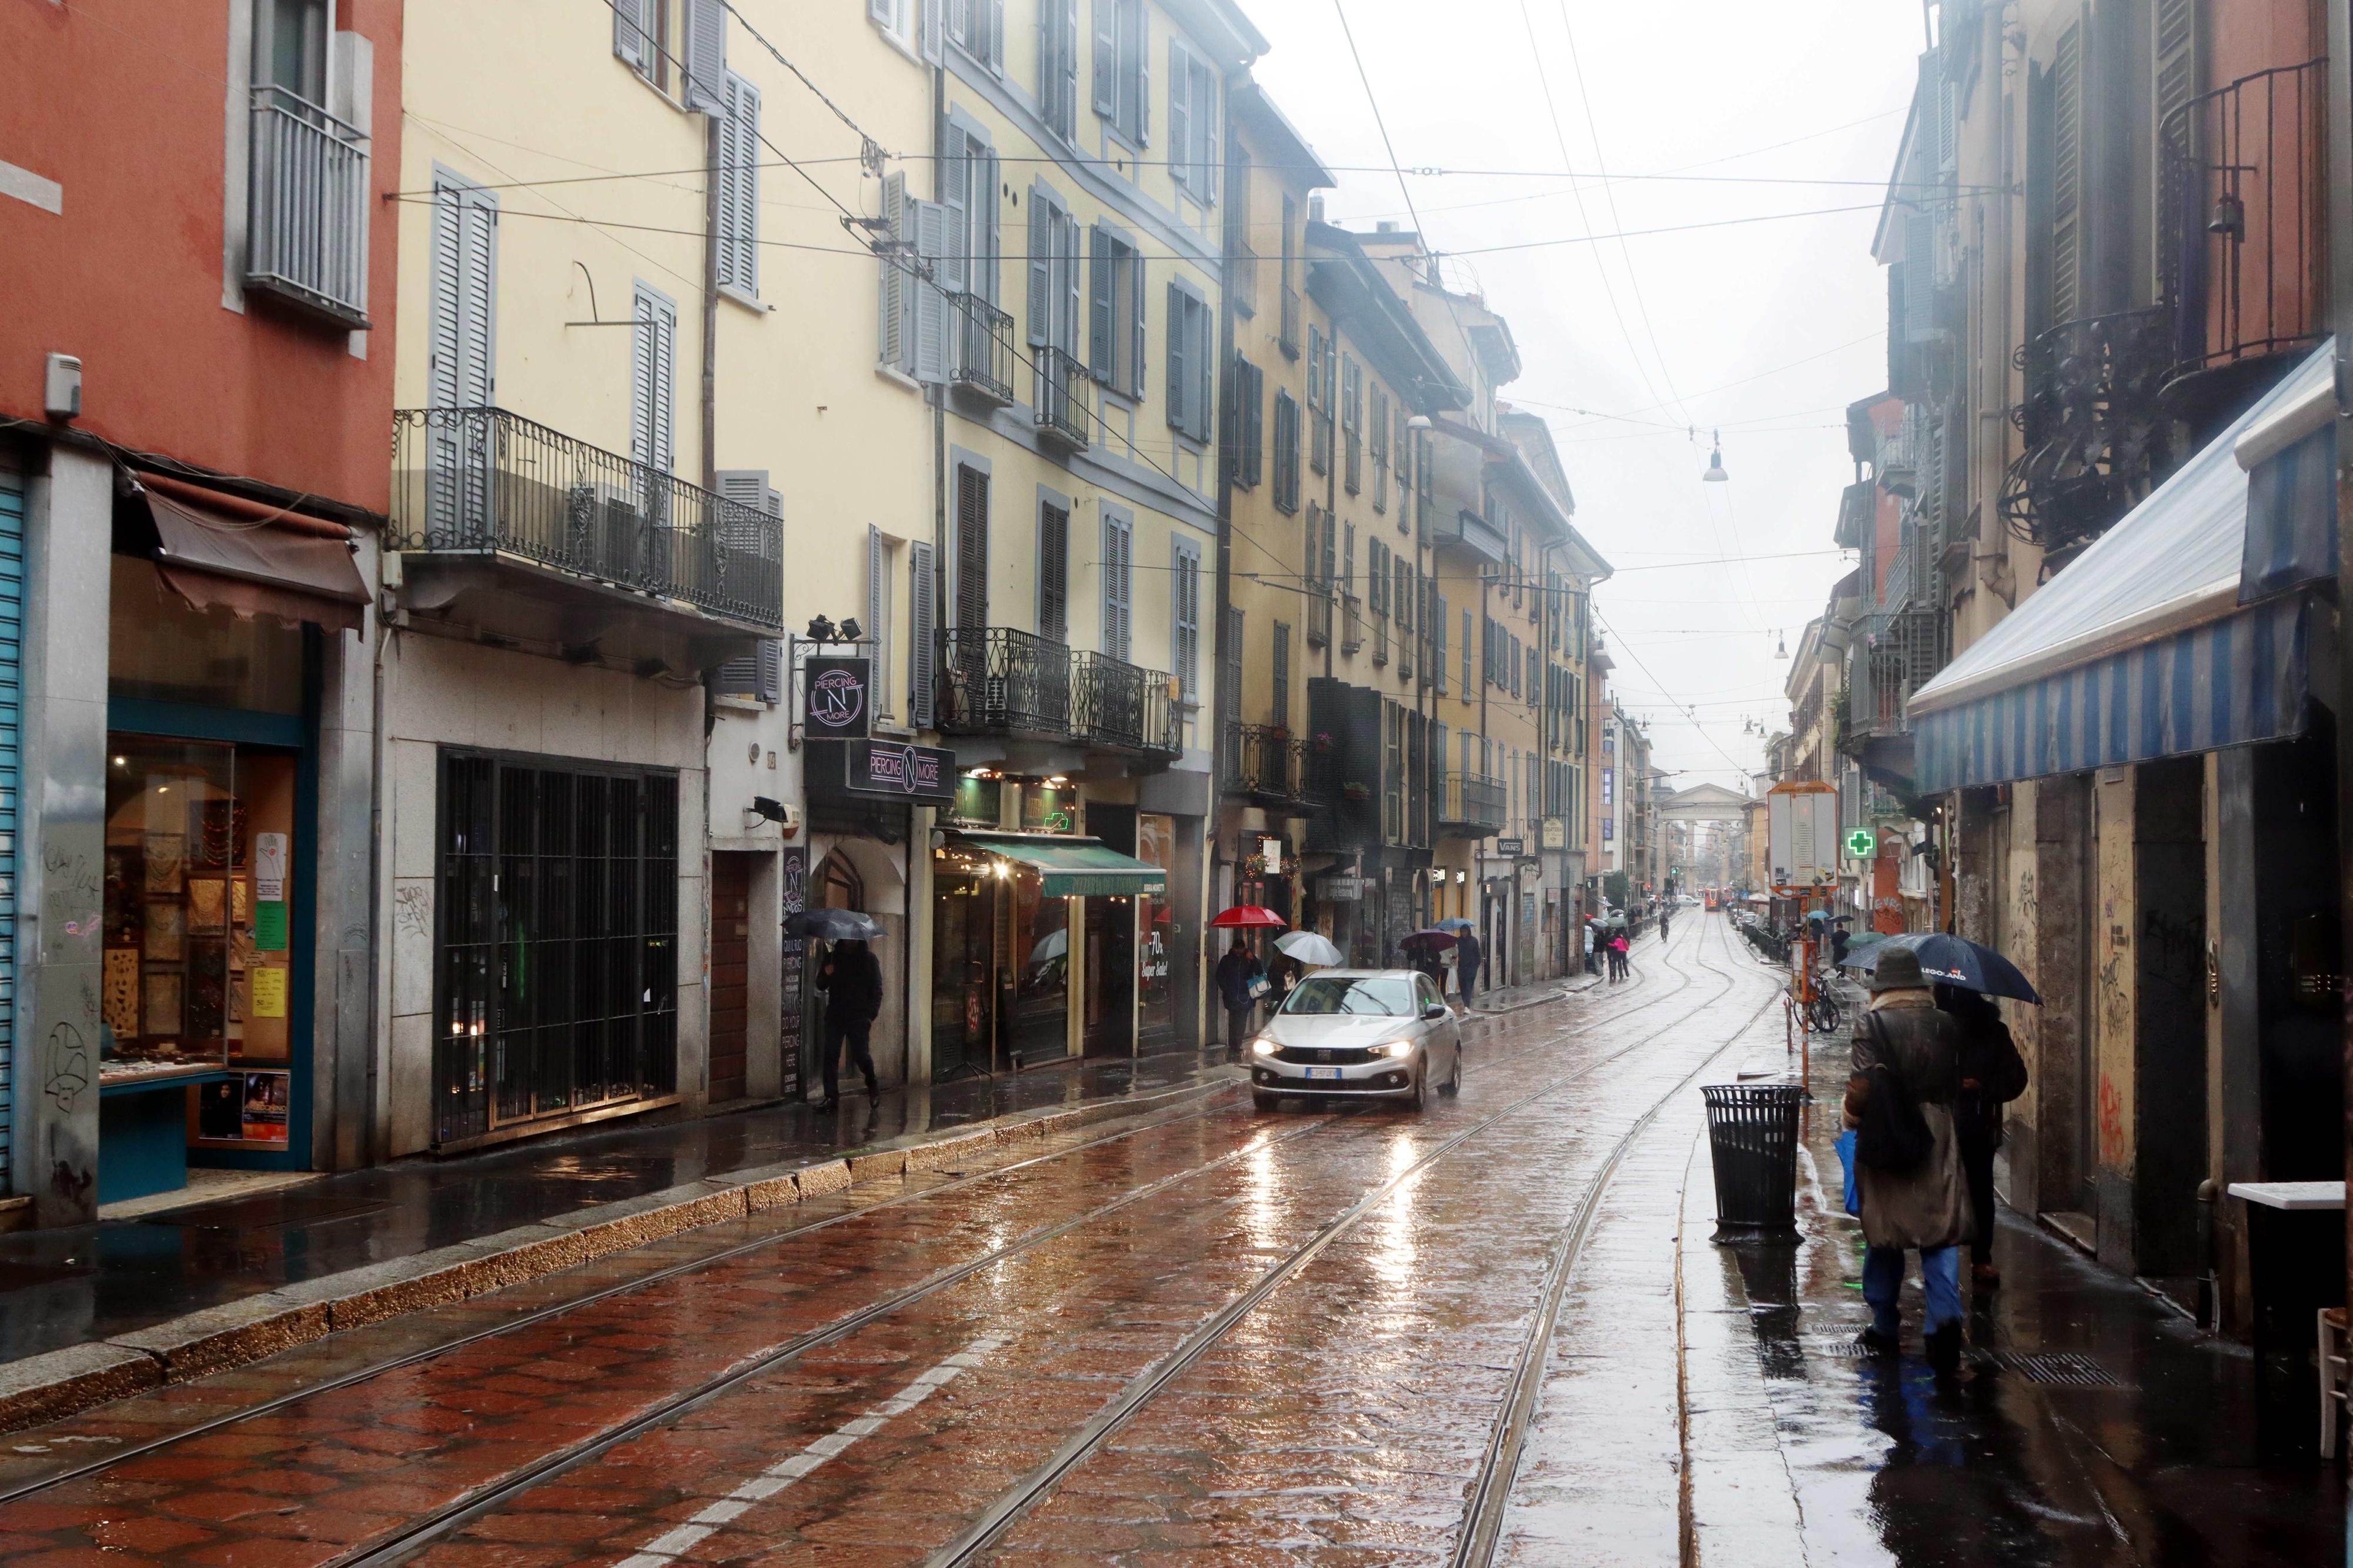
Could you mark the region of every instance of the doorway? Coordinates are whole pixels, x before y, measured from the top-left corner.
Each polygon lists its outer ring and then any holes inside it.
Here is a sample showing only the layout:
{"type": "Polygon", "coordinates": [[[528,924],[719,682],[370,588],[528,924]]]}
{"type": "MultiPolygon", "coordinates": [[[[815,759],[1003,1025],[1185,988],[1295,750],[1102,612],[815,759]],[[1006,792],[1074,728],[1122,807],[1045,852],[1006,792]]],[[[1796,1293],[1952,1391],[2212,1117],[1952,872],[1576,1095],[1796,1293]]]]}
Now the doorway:
{"type": "Polygon", "coordinates": [[[1087,1057],[1135,1055],[1134,982],[1136,977],[1135,900],[1123,896],[1084,898],[1086,989],[1083,1047],[1087,1057]]]}
{"type": "Polygon", "coordinates": [[[740,852],[714,852],[712,857],[711,978],[709,1046],[709,1101],[723,1105],[745,1097],[748,1037],[749,913],[753,855],[740,852]]]}

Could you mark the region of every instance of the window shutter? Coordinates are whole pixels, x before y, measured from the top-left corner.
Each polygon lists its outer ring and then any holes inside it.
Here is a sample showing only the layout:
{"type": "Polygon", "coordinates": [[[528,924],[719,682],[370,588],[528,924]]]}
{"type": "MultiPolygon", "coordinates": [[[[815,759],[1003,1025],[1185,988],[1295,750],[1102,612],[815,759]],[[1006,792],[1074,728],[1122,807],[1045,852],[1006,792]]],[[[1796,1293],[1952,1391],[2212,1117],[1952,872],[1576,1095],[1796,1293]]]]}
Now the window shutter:
{"type": "Polygon", "coordinates": [[[1126,72],[1127,90],[1133,95],[1134,132],[1140,145],[1148,146],[1150,140],[1150,89],[1149,11],[1141,0],[1133,0],[1130,14],[1134,34],[1126,72]]]}
{"type": "Polygon", "coordinates": [[[1113,248],[1111,237],[1100,224],[1089,230],[1090,267],[1089,358],[1091,369],[1097,380],[1110,384],[1114,379],[1116,369],[1113,342],[1113,320],[1114,298],[1114,273],[1113,248]]]}
{"type": "MultiPolygon", "coordinates": [[[[2079,23],[2062,32],[2055,48],[2052,68],[2053,104],[2052,248],[2053,323],[2069,323],[2080,316],[2082,234],[2084,61],[2083,29],[2079,23]]],[[[1907,289],[1923,287],[1919,281],[1907,277],[1907,289]]]]}
{"type": "Polygon", "coordinates": [[[1906,289],[1905,293],[1905,327],[1906,341],[1915,344],[1929,342],[1936,336],[1935,322],[1934,257],[1935,247],[1935,219],[1926,213],[1911,213],[1903,218],[1906,289]]]}
{"type": "Polygon", "coordinates": [[[886,175],[882,183],[882,213],[885,250],[881,258],[878,321],[878,357],[883,364],[902,369],[908,353],[905,339],[909,269],[904,257],[894,246],[906,233],[904,174],[895,171],[886,175]]]}
{"type": "Polygon", "coordinates": [[[947,247],[947,208],[935,202],[913,201],[909,204],[913,210],[916,251],[932,278],[918,277],[910,280],[914,295],[913,364],[912,373],[917,380],[928,383],[944,382],[946,373],[946,300],[943,284],[938,279],[946,264],[943,259],[947,247]]]}
{"type": "Polygon", "coordinates": [[[756,296],[758,288],[758,162],[760,95],[756,87],[732,74],[726,79],[729,102],[721,134],[719,282],[756,296]]]}
{"type": "Polygon", "coordinates": [[[1181,430],[1187,427],[1186,391],[1190,380],[1186,368],[1186,359],[1190,346],[1187,341],[1185,310],[1186,299],[1182,290],[1173,279],[1167,286],[1166,328],[1167,342],[1167,424],[1181,430]]]}
{"type": "MultiPolygon", "coordinates": [[[[1061,117],[1059,128],[1066,137],[1076,140],[1079,96],[1080,20],[1078,0],[1044,0],[1047,5],[1059,5],[1060,14],[1061,45],[1056,62],[1059,78],[1058,96],[1061,117]]],[[[994,0],[1001,20],[1003,0],[994,0]]]]}
{"type": "Polygon", "coordinates": [[[1094,0],[1092,98],[1092,107],[1098,115],[1116,121],[1120,89],[1118,34],[1120,0],[1094,0]]]}
{"type": "Polygon", "coordinates": [[[1188,703],[1198,703],[1198,582],[1200,560],[1198,549],[1181,539],[1172,540],[1171,653],[1182,699],[1188,703]]]}
{"type": "Polygon", "coordinates": [[[722,0],[685,0],[683,100],[689,109],[717,116],[725,113],[728,106],[726,78],[726,9],[722,0]]]}
{"type": "Polygon", "coordinates": [[[635,293],[632,336],[632,458],[659,472],[669,473],[674,465],[674,384],[675,307],[640,283],[635,293]]]}
{"type": "Polygon", "coordinates": [[[895,0],[869,0],[869,9],[870,20],[887,28],[892,26],[895,21],[896,10],[895,0]]]}
{"type": "Polygon", "coordinates": [[[1216,77],[1204,64],[1197,67],[1196,84],[1188,100],[1201,145],[1195,162],[1196,191],[1209,206],[1217,205],[1219,179],[1219,89],[1216,77]]]}
{"type": "Polygon", "coordinates": [[[928,542],[913,542],[910,547],[910,597],[909,679],[910,724],[918,731],[934,727],[934,660],[935,609],[934,547],[928,542]]]}
{"type": "Polygon", "coordinates": [[[1041,502],[1039,522],[1039,569],[1038,615],[1038,636],[1054,643],[1065,644],[1069,641],[1068,613],[1069,571],[1068,563],[1069,513],[1066,508],[1041,502]]]}
{"type": "Polygon", "coordinates": [[[1103,521],[1103,554],[1102,571],[1103,594],[1102,650],[1110,657],[1126,663],[1130,656],[1130,552],[1132,546],[1132,523],[1106,510],[1103,521]]]}
{"type": "Polygon", "coordinates": [[[882,678],[874,689],[886,704],[889,699],[888,673],[892,667],[890,627],[892,605],[890,589],[890,549],[879,529],[869,524],[867,542],[867,614],[864,627],[870,640],[871,668],[882,678]]]}
{"type": "Polygon", "coordinates": [[[1131,353],[1127,391],[1140,401],[1145,395],[1147,358],[1146,347],[1146,269],[1141,249],[1131,249],[1124,263],[1130,270],[1129,287],[1131,353]]]}
{"type": "Polygon", "coordinates": [[[1078,347],[1076,339],[1082,316],[1081,226],[1075,216],[1065,214],[1060,219],[1060,244],[1058,248],[1063,272],[1063,283],[1061,307],[1065,313],[1060,324],[1061,329],[1056,339],[1058,346],[1075,355],[1078,347]]]}
{"type": "Polygon", "coordinates": [[[1044,345],[1050,341],[1050,271],[1052,236],[1050,222],[1051,209],[1034,187],[1030,195],[1028,249],[1029,275],[1026,332],[1030,345],[1044,345]]]}
{"type": "Polygon", "coordinates": [[[1254,487],[1261,481],[1264,408],[1262,371],[1253,363],[1245,363],[1245,400],[1242,421],[1243,453],[1241,462],[1246,483],[1254,487]]]}
{"type": "Polygon", "coordinates": [[[1195,300],[1192,310],[1195,337],[1193,348],[1194,381],[1194,432],[1198,438],[1207,441],[1210,434],[1210,415],[1215,397],[1213,337],[1210,310],[1206,301],[1195,300]]]}
{"type": "Polygon", "coordinates": [[[720,696],[752,698],[757,694],[760,657],[756,653],[723,661],[712,679],[712,689],[720,696]]]}
{"type": "Polygon", "coordinates": [[[988,625],[987,567],[989,524],[989,475],[962,464],[957,468],[955,595],[952,612],[954,625],[961,629],[979,630],[988,625]]]}
{"type": "Polygon", "coordinates": [[[977,203],[981,219],[976,226],[976,242],[978,251],[966,287],[992,305],[999,304],[999,274],[1001,256],[999,162],[992,148],[969,153],[976,176],[972,199],[977,203]]]}
{"type": "Polygon", "coordinates": [[[1191,76],[1187,53],[1179,40],[1171,37],[1169,54],[1169,159],[1171,177],[1179,184],[1188,183],[1187,161],[1191,149],[1191,109],[1189,99],[1191,76]]]}
{"type": "MultiPolygon", "coordinates": [[[[1217,704],[1220,714],[1229,721],[1239,719],[1244,665],[1244,611],[1229,605],[1224,611],[1224,642],[1222,668],[1217,704]]],[[[1280,711],[1283,695],[1281,666],[1282,651],[1278,650],[1275,697],[1276,710],[1280,711]]]]}
{"type": "Polygon", "coordinates": [[[986,57],[990,67],[1001,73],[1005,63],[1004,30],[1005,14],[1005,0],[975,0],[975,4],[987,5],[987,34],[986,57]]]}
{"type": "Polygon", "coordinates": [[[951,121],[944,126],[941,135],[941,151],[935,191],[946,213],[947,250],[960,280],[963,276],[965,256],[969,252],[971,227],[968,210],[971,184],[971,146],[962,128],[951,121]]]}
{"type": "Polygon", "coordinates": [[[784,652],[782,640],[771,638],[761,641],[756,658],[757,670],[754,696],[760,700],[773,705],[783,701],[783,674],[784,652]]]}
{"type": "Polygon", "coordinates": [[[614,24],[613,53],[637,69],[645,70],[649,62],[651,33],[650,21],[653,0],[616,0],[613,5],[614,24]]]}
{"type": "Polygon", "coordinates": [[[2177,135],[2169,124],[2199,89],[2196,0],[2158,0],[2154,49],[2155,100],[2160,142],[2172,135],[2175,146],[2187,146],[2189,138],[2186,124],[2177,135]]]}
{"type": "Polygon", "coordinates": [[[494,403],[491,350],[495,294],[496,202],[492,194],[445,179],[436,181],[431,241],[431,300],[428,328],[428,405],[437,407],[483,407],[494,403]]]}
{"type": "Polygon", "coordinates": [[[946,17],[947,0],[922,0],[921,52],[926,62],[934,65],[944,64],[947,21],[946,17]]]}

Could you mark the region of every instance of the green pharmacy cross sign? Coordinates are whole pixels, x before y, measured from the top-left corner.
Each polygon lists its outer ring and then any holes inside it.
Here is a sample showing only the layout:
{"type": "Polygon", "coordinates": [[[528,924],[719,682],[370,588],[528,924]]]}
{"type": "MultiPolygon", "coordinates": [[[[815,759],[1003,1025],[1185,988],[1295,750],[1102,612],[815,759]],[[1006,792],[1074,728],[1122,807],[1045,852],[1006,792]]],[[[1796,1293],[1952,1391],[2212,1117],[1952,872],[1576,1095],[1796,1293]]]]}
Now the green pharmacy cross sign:
{"type": "Polygon", "coordinates": [[[1871,829],[1858,828],[1849,834],[1845,842],[1845,847],[1852,857],[1859,858],[1870,858],[1873,857],[1877,845],[1876,836],[1871,829]]]}

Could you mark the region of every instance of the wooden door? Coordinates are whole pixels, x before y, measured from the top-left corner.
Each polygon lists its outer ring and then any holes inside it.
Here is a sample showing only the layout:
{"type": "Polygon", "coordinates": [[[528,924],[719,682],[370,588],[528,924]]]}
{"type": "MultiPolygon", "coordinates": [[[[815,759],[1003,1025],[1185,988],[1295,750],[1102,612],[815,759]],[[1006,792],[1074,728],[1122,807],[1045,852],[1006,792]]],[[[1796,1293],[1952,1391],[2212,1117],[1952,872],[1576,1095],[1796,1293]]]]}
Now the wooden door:
{"type": "Polygon", "coordinates": [[[751,855],[723,852],[712,855],[712,919],[710,991],[709,1076],[711,1103],[723,1103],[744,1098],[746,1091],[747,1002],[749,913],[751,855]]]}

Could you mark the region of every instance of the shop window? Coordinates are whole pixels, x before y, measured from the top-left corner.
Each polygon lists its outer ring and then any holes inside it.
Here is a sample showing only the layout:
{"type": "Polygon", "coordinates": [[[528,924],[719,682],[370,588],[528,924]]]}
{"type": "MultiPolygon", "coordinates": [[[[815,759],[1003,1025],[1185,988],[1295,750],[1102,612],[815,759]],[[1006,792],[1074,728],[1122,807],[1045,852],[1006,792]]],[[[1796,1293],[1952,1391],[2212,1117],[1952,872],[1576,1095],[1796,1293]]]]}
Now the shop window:
{"type": "Polygon", "coordinates": [[[435,1064],[437,1142],[453,1142],[510,1125],[673,1091],[676,1057],[678,780],[673,773],[579,767],[546,759],[516,760],[445,749],[440,755],[435,1064]]]}
{"type": "Polygon", "coordinates": [[[1023,785],[1021,826],[1023,831],[1065,834],[1077,834],[1079,816],[1079,792],[1075,787],[1040,784],[1023,785]]]}
{"type": "Polygon", "coordinates": [[[995,830],[1002,826],[1001,804],[1002,781],[997,779],[966,776],[957,780],[953,803],[947,815],[951,825],[995,830]]]}
{"type": "MultiPolygon", "coordinates": [[[[1136,896],[1138,962],[1138,1026],[1140,1038],[1157,1039],[1174,1032],[1176,1020],[1172,960],[1176,948],[1173,900],[1165,893],[1136,896]]],[[[1174,874],[1176,859],[1175,817],[1152,813],[1138,813],[1135,858],[1174,874]]]]}
{"type": "Polygon", "coordinates": [[[292,870],[304,847],[294,843],[297,768],[294,755],[247,747],[112,733],[107,772],[101,990],[101,1081],[119,1082],[187,1075],[198,1089],[195,1137],[201,1145],[284,1150],[289,1146],[294,1002],[292,870]]]}

